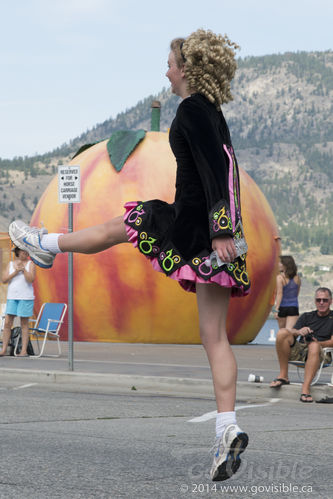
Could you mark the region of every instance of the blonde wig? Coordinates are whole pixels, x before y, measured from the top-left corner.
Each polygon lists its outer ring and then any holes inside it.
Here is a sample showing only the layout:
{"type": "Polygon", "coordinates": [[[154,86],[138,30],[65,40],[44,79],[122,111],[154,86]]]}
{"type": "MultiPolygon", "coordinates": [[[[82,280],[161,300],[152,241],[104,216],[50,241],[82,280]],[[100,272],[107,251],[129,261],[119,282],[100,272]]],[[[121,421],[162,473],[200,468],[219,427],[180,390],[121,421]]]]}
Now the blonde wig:
{"type": "Polygon", "coordinates": [[[188,90],[201,93],[210,101],[219,107],[233,99],[230,88],[230,84],[234,76],[237,66],[235,59],[235,50],[240,47],[232,41],[225,35],[218,35],[209,30],[199,29],[186,38],[177,38],[172,41],[170,47],[174,52],[178,66],[184,65],[185,76],[187,80],[188,90]]]}

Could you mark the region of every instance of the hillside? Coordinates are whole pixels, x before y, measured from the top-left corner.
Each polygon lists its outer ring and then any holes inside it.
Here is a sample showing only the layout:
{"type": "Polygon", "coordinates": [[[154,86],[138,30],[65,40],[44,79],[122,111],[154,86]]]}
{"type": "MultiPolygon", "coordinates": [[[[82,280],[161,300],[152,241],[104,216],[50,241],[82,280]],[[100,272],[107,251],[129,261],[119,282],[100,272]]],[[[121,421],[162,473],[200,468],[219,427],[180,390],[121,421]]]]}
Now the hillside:
{"type": "MultiPolygon", "coordinates": [[[[315,251],[311,258],[333,254],[333,126],[333,51],[291,53],[239,59],[236,77],[233,83],[234,100],[223,108],[230,129],[240,166],[248,172],[264,192],[272,207],[279,225],[283,243],[283,252],[290,252],[306,262],[309,282],[313,284],[325,278],[325,282],[333,278],[330,271],[325,275],[318,274],[316,262],[312,265],[314,270],[310,272],[306,256],[315,251]]],[[[20,216],[28,220],[40,195],[56,170],[57,165],[67,161],[84,144],[108,138],[114,130],[150,128],[150,107],[153,100],[161,100],[161,130],[165,132],[169,128],[177,107],[179,100],[164,88],[159,95],[149,96],[130,109],[120,114],[114,119],[108,119],[53,151],[44,155],[30,158],[17,158],[11,161],[0,159],[0,230],[5,230],[12,218],[20,216]]],[[[331,271],[333,262],[328,265],[331,271]]]]}

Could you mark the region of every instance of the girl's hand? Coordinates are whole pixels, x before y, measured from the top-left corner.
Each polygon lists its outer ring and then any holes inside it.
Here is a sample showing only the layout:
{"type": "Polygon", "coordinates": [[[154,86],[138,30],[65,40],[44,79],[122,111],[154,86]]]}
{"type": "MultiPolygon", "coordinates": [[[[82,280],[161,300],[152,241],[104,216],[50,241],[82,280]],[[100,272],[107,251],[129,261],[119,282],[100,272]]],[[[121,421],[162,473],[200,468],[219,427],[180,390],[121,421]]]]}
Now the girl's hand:
{"type": "Polygon", "coordinates": [[[222,261],[228,263],[233,262],[237,256],[237,254],[233,239],[231,236],[220,236],[212,239],[212,249],[215,250],[222,261]]]}

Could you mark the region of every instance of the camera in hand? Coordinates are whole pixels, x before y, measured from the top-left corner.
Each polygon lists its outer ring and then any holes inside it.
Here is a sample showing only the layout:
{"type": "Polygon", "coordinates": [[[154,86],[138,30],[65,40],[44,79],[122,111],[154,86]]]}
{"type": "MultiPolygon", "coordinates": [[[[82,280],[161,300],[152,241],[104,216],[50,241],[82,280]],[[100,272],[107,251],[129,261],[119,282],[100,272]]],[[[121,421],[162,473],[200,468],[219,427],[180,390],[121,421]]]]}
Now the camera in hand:
{"type": "Polygon", "coordinates": [[[314,340],[314,334],[312,331],[310,334],[309,332],[306,336],[305,334],[305,338],[306,342],[310,342],[314,340]]]}

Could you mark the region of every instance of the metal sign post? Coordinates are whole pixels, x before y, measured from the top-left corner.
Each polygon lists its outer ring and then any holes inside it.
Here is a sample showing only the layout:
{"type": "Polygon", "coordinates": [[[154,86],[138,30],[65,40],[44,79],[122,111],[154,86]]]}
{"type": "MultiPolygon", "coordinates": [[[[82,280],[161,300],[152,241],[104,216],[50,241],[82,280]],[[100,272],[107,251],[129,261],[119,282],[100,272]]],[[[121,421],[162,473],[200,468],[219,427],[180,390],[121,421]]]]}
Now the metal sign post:
{"type": "MultiPolygon", "coordinates": [[[[80,203],[80,166],[76,165],[63,165],[58,167],[58,197],[60,203],[68,203],[68,231],[69,233],[73,231],[73,203],[80,203]]],[[[73,352],[73,271],[73,253],[68,251],[68,350],[69,370],[74,371],[73,352]]]]}
{"type": "MultiPolygon", "coordinates": [[[[73,253],[68,251],[68,315],[68,352],[69,370],[72,371],[74,370],[74,364],[73,357],[74,359],[73,348],[73,253]]],[[[73,203],[68,203],[68,233],[73,232],[73,203]]]]}

